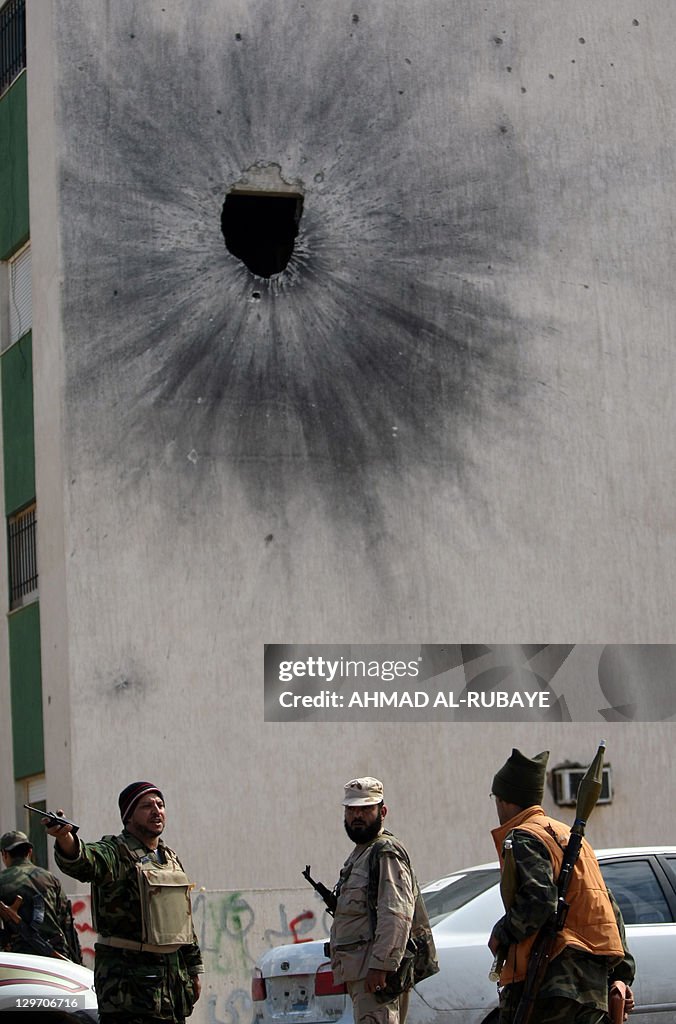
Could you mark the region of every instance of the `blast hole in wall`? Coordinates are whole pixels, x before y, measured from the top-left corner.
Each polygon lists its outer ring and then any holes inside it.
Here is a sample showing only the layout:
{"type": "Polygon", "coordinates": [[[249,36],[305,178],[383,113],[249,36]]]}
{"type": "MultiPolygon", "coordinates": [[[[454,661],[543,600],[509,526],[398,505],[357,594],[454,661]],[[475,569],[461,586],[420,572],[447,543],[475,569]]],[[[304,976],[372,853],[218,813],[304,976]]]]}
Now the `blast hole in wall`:
{"type": "Polygon", "coordinates": [[[231,192],[226,197],[221,216],[221,227],[226,247],[231,254],[243,262],[250,271],[260,277],[269,278],[285,269],[292,255],[303,209],[303,196],[297,193],[289,194],[251,193],[231,192]]]}

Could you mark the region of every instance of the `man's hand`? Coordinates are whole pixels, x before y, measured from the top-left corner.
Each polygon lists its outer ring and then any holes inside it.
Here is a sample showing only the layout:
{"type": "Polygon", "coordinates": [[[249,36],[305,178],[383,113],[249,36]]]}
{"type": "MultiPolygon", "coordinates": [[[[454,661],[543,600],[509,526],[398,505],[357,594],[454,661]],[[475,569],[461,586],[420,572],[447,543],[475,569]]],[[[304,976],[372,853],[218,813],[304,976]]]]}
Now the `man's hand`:
{"type": "Polygon", "coordinates": [[[634,997],[631,988],[625,983],[619,980],[613,982],[610,988],[609,995],[609,1017],[612,1024],[621,1024],[628,1019],[628,1016],[634,1008],[634,997]]]}
{"type": "Polygon", "coordinates": [[[386,986],[387,975],[385,971],[369,969],[365,980],[365,988],[366,992],[373,993],[381,991],[386,986]]]}
{"type": "MultiPolygon", "coordinates": [[[[50,818],[44,818],[41,823],[45,825],[47,833],[55,838],[56,844],[65,857],[72,859],[76,857],[79,845],[79,841],[72,833],[72,827],[70,824],[58,825],[54,824],[49,828],[50,818]]],[[[60,816],[64,816],[64,811],[60,808],[56,813],[60,816]]]]}
{"type": "Polygon", "coordinates": [[[193,991],[194,1001],[197,1002],[200,997],[201,993],[201,975],[197,974],[191,976],[191,979],[193,991]]]}

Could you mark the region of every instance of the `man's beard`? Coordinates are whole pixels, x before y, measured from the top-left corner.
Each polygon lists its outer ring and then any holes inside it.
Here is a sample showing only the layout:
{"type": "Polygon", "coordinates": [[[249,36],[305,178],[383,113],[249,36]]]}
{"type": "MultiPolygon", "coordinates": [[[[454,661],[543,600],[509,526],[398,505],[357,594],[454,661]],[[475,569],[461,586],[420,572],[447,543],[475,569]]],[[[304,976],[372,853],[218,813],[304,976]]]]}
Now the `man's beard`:
{"type": "Polygon", "coordinates": [[[382,813],[382,808],[379,808],[377,817],[375,821],[369,825],[363,825],[353,826],[349,825],[345,819],[344,823],[345,831],[350,839],[356,844],[364,844],[369,842],[377,837],[381,831],[383,818],[382,813]]]}

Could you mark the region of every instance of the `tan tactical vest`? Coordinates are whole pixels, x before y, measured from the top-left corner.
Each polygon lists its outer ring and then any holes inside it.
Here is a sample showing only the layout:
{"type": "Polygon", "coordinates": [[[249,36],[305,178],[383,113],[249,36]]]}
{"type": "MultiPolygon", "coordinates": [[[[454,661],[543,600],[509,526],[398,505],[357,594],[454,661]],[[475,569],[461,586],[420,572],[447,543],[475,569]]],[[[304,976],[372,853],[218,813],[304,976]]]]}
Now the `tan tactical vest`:
{"type": "Polygon", "coordinates": [[[190,896],[192,885],[172,851],[164,847],[167,862],[161,863],[151,860],[139,860],[137,852],[131,851],[136,863],[142,914],[142,933],[141,940],[144,945],[190,944],[193,940],[193,931],[190,896]]]}
{"type": "MultiPolygon", "coordinates": [[[[624,957],[624,949],[606,887],[595,854],[587,842],[583,840],[580,855],[573,871],[567,895],[570,906],[565,925],[557,937],[552,957],[556,957],[566,946],[573,946],[594,955],[615,959],[624,957]]],[[[502,864],[504,839],[515,829],[532,834],[546,846],[552,862],[554,879],[558,879],[570,830],[569,826],[546,816],[542,807],[537,806],[526,809],[507,823],[491,832],[502,864]]],[[[525,979],[529,954],[537,933],[510,948],[500,978],[501,986],[525,979]]]]}

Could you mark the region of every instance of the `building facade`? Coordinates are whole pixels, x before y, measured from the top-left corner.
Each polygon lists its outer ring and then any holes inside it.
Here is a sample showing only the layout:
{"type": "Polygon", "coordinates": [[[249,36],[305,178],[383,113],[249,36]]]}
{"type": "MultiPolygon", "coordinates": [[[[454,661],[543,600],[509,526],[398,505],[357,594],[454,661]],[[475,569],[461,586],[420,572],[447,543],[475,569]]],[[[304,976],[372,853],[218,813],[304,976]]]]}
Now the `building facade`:
{"type": "MultiPolygon", "coordinates": [[[[26,0],[27,57],[16,33],[0,96],[0,257],[2,261],[2,408],[7,622],[1,638],[2,827],[25,826],[24,800],[65,807],[90,837],[116,830],[116,793],[134,778],[149,778],[165,789],[170,837],[205,890],[283,890],[296,886],[306,862],[331,881],[346,850],[339,803],[343,781],[361,773],[384,777],[394,826],[410,843],[422,879],[491,858],[489,779],[514,745],[584,763],[606,733],[617,796],[594,820],[598,845],[664,841],[649,793],[671,777],[672,710],[545,722],[276,723],[263,721],[263,643],[415,643],[572,638],[581,644],[671,644],[674,600],[673,200],[670,130],[676,99],[668,57],[669,3],[557,4],[448,3],[201,1],[26,0]]],[[[7,0],[2,26],[23,24],[24,4],[7,0]]],[[[580,657],[580,671],[596,685],[599,650],[580,657]]]]}

